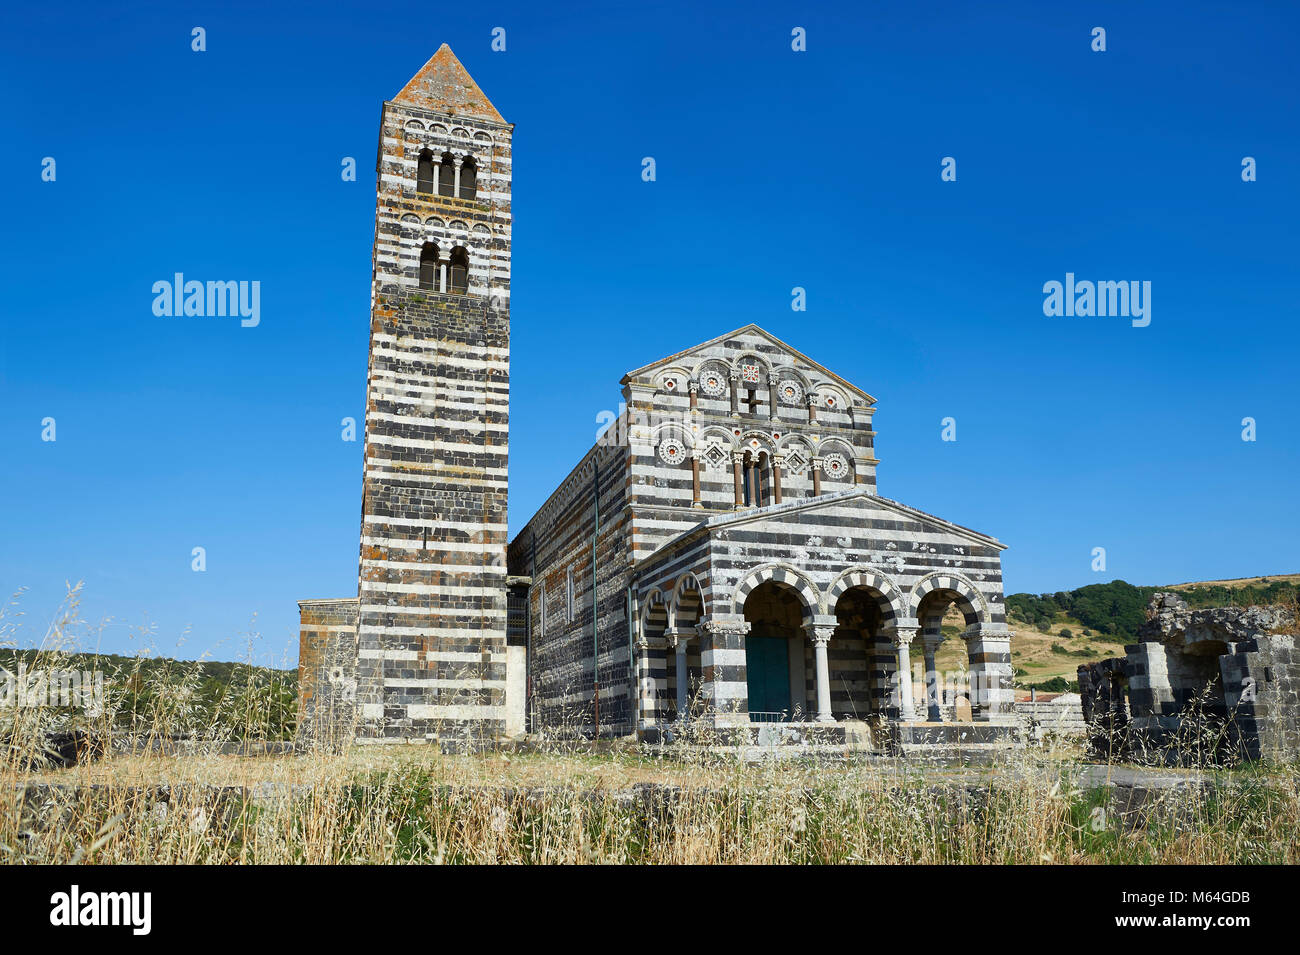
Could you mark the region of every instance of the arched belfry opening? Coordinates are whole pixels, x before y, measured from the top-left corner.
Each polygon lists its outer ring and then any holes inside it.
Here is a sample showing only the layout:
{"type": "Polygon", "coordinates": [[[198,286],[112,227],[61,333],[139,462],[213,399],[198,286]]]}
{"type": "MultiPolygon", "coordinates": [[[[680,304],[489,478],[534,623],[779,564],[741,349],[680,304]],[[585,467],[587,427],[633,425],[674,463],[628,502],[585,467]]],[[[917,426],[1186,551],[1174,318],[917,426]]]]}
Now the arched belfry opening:
{"type": "Polygon", "coordinates": [[[436,243],[426,242],[421,249],[418,280],[419,288],[423,290],[440,291],[440,265],[439,250],[436,243]]]}
{"type": "Polygon", "coordinates": [[[458,186],[460,199],[474,199],[477,191],[477,166],[473,158],[468,156],[462,161],[458,186]]]}
{"type": "Polygon", "coordinates": [[[453,155],[449,152],[442,153],[438,179],[438,195],[446,197],[455,197],[456,165],[453,155]]]}
{"type": "Polygon", "coordinates": [[[465,294],[468,289],[468,280],[469,260],[467,251],[464,247],[458,246],[452,249],[449,259],[448,292],[455,294],[465,294]]]}
{"type": "Polygon", "coordinates": [[[424,194],[432,194],[435,190],[435,165],[432,152],[426,148],[419,153],[417,164],[417,193],[424,194]]]}

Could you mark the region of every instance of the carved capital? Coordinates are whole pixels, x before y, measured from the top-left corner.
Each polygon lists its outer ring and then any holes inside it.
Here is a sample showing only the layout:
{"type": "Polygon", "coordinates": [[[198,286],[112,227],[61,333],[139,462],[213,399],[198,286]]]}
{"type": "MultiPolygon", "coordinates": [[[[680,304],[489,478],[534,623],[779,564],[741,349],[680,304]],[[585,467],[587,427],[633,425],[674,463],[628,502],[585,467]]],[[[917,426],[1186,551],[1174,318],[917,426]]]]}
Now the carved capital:
{"type": "Polygon", "coordinates": [[[805,632],[810,643],[815,647],[822,647],[827,646],[833,636],[835,628],[833,626],[813,625],[805,626],[805,632]]]}
{"type": "Polygon", "coordinates": [[[740,618],[714,617],[701,622],[696,629],[702,629],[712,634],[727,633],[745,635],[751,630],[751,623],[740,618]]]}
{"type": "Polygon", "coordinates": [[[896,649],[910,646],[919,631],[920,627],[913,627],[899,626],[894,628],[893,632],[888,635],[892,645],[896,649]]]}

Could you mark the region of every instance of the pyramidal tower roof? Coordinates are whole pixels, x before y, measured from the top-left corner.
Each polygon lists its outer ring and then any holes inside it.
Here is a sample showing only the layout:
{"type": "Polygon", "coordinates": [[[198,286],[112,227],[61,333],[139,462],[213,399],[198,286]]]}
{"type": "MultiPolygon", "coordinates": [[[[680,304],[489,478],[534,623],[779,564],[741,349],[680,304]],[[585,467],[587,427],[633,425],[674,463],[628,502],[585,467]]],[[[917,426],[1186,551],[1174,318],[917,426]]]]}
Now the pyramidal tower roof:
{"type": "Polygon", "coordinates": [[[461,64],[445,42],[395,97],[394,101],[430,111],[506,124],[504,119],[461,64]]]}

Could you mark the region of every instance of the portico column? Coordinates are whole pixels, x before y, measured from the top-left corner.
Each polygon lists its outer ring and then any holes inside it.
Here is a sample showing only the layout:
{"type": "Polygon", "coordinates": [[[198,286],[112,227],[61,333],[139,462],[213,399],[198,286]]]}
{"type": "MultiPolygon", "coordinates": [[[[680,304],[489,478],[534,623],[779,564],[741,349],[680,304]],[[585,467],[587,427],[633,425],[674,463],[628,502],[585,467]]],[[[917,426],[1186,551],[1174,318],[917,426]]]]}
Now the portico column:
{"type": "Polygon", "coordinates": [[[898,626],[892,636],[891,641],[897,655],[897,668],[900,692],[900,718],[904,721],[911,721],[915,719],[915,713],[910,655],[910,645],[919,628],[898,626]]]}
{"type": "Polygon", "coordinates": [[[744,639],[751,625],[741,617],[730,615],[714,615],[701,621],[694,631],[698,636],[700,649],[701,683],[699,698],[700,719],[715,728],[744,725],[749,721],[745,663],[746,657],[744,639]]]}
{"type": "Polygon", "coordinates": [[[689,408],[692,413],[698,413],[698,396],[699,384],[697,380],[692,380],[688,383],[689,395],[689,408]]]}
{"type": "Polygon", "coordinates": [[[923,640],[923,653],[924,657],[927,703],[927,717],[929,722],[942,722],[941,697],[941,690],[938,677],[936,658],[937,652],[944,639],[942,635],[924,635],[923,640]]]}
{"type": "Polygon", "coordinates": [[[813,497],[821,495],[821,480],[822,458],[815,456],[810,460],[810,469],[812,474],[813,488],[813,497]]]}
{"type": "Polygon", "coordinates": [[[831,706],[831,693],[828,656],[828,644],[833,635],[835,628],[833,621],[816,620],[806,627],[806,632],[814,650],[815,673],[817,693],[817,722],[833,722],[831,706]]]}
{"type": "Polygon", "coordinates": [[[816,419],[816,395],[811,393],[807,395],[808,409],[808,420],[809,424],[815,423],[816,419]]]}
{"type": "Polygon", "coordinates": [[[768,389],[769,409],[768,420],[775,420],[777,415],[777,392],[778,380],[776,374],[769,374],[767,379],[768,389]]]}
{"type": "Polygon", "coordinates": [[[744,452],[732,452],[735,496],[735,507],[740,509],[744,505],[742,481],[742,472],[744,452]]]}
{"type": "Polygon", "coordinates": [[[461,164],[454,164],[454,173],[453,196],[459,198],[460,194],[461,164]]]}
{"type": "Polygon", "coordinates": [[[432,166],[433,179],[432,180],[432,195],[438,195],[439,191],[439,183],[441,163],[436,161],[432,166]]]}
{"type": "Polygon", "coordinates": [[[701,507],[700,476],[699,469],[700,465],[698,451],[693,449],[690,453],[692,481],[692,507],[701,507]]]}
{"type": "Polygon", "coordinates": [[[778,504],[782,503],[782,488],[781,484],[782,470],[785,460],[784,456],[774,455],[772,459],[773,488],[774,496],[774,503],[778,504]]]}
{"type": "Polygon", "coordinates": [[[639,635],[635,643],[637,671],[637,705],[639,713],[638,728],[643,731],[654,725],[656,721],[654,683],[651,675],[650,646],[644,635],[639,635]]]}
{"type": "Polygon", "coordinates": [[[978,623],[969,627],[961,635],[967,646],[971,691],[972,717],[976,722],[1014,723],[1014,671],[1011,660],[1010,641],[1012,634],[1004,623],[978,623]]]}
{"type": "Polygon", "coordinates": [[[689,705],[688,698],[687,633],[682,631],[665,633],[669,646],[675,647],[676,675],[676,720],[681,721],[687,719],[689,705]]]}
{"type": "Polygon", "coordinates": [[[733,417],[739,417],[739,386],[740,378],[738,373],[729,374],[730,394],[730,412],[733,417]]]}

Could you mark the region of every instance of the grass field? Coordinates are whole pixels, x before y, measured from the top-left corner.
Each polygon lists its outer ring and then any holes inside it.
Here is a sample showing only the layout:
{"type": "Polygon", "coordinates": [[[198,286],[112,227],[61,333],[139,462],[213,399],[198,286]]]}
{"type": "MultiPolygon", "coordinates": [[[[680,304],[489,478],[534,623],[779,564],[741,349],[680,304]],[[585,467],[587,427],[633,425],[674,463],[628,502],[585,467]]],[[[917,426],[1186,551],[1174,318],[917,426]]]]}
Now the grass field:
{"type": "Polygon", "coordinates": [[[1140,863],[1295,863],[1300,861],[1300,775],[1293,767],[1204,773],[1194,786],[1176,771],[1151,774],[1156,783],[1182,783],[1137,790],[1080,783],[1081,766],[1066,754],[1035,751],[1010,757],[995,769],[941,769],[887,761],[768,761],[754,765],[719,758],[665,761],[630,752],[568,752],[448,756],[426,747],[355,748],[339,756],[125,758],[68,770],[5,778],[0,793],[0,859],[13,863],[884,863],[1140,863]]]}

